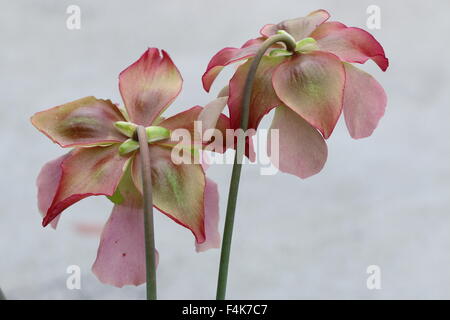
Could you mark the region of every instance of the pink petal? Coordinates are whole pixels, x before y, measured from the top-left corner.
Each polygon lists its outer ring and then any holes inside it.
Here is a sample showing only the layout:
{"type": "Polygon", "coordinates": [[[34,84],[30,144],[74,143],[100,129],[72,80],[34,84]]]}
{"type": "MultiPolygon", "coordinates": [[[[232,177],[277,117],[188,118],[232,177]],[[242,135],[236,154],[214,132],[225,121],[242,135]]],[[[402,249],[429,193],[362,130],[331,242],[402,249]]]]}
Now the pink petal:
{"type": "Polygon", "coordinates": [[[273,164],[283,172],[292,174],[304,179],[320,172],[326,162],[327,156],[327,146],[321,134],[301,117],[289,108],[284,106],[276,108],[274,118],[270,129],[279,129],[279,146],[274,145],[276,150],[272,149],[271,131],[268,132],[268,145],[269,155],[273,164]],[[278,150],[278,158],[274,154],[278,150]]]}
{"type": "Polygon", "coordinates": [[[346,74],[346,81],[344,95],[344,107],[343,107],[346,124],[351,136],[356,139],[364,138],[370,136],[377,126],[380,119],[384,114],[387,102],[387,97],[381,85],[369,74],[347,63],[344,63],[346,74]]]}
{"type": "Polygon", "coordinates": [[[226,66],[232,63],[245,59],[252,57],[256,54],[260,47],[260,43],[258,40],[256,43],[249,45],[246,42],[247,47],[237,48],[228,47],[221,50],[211,59],[203,76],[202,77],[202,81],[204,89],[209,92],[212,84],[222,69],[226,66]]]}
{"type": "Polygon", "coordinates": [[[307,54],[296,54],[278,67],[273,74],[273,85],[278,97],[284,102],[284,104],[301,116],[313,126],[320,130],[326,139],[330,136],[337,122],[342,110],[343,93],[345,81],[345,72],[342,63],[337,57],[332,54],[318,51],[314,51],[307,54]]]}
{"type": "Polygon", "coordinates": [[[277,25],[275,24],[266,24],[260,29],[260,33],[262,36],[267,38],[276,34],[279,29],[277,25]]]}
{"type": "Polygon", "coordinates": [[[294,37],[296,41],[302,40],[307,37],[320,25],[330,18],[330,14],[326,11],[321,9],[315,11],[304,17],[297,18],[283,21],[277,25],[269,24],[264,26],[260,31],[261,34],[266,37],[269,37],[277,33],[278,30],[284,30],[294,37]]]}
{"type": "Polygon", "coordinates": [[[221,113],[227,104],[228,97],[223,97],[217,98],[206,105],[202,110],[198,116],[197,121],[201,122],[202,135],[203,139],[211,138],[207,136],[206,137],[206,133],[211,133],[211,129],[218,129],[221,133],[223,138],[222,142],[218,140],[214,142],[204,141],[209,144],[208,150],[217,152],[222,153],[226,151],[229,147],[233,147],[232,143],[227,146],[226,135],[226,129],[230,128],[230,119],[221,113]]]}
{"type": "Polygon", "coordinates": [[[205,192],[204,197],[204,201],[205,219],[204,223],[205,227],[205,241],[201,243],[196,242],[195,244],[197,252],[201,252],[213,248],[220,248],[220,244],[221,240],[220,234],[218,230],[219,218],[219,199],[218,188],[217,184],[210,179],[206,178],[205,192]]]}
{"type": "Polygon", "coordinates": [[[107,147],[100,147],[75,149],[61,164],[62,172],[58,188],[56,192],[53,200],[43,220],[43,227],[48,224],[64,210],[71,205],[89,196],[96,195],[101,195],[112,196],[114,193],[123,174],[123,168],[127,158],[120,156],[118,152],[118,144],[107,147]]]}
{"type": "MultiPolygon", "coordinates": [[[[37,179],[38,195],[38,207],[40,212],[43,217],[46,215],[47,211],[51,205],[59,185],[62,172],[61,163],[71,154],[69,153],[58,158],[48,162],[43,166],[39,174],[37,179]]],[[[51,223],[51,227],[56,228],[59,217],[57,217],[51,223]]]]}
{"type": "Polygon", "coordinates": [[[119,205],[115,205],[111,215],[106,224],[103,230],[97,256],[92,268],[93,272],[101,282],[118,287],[122,287],[125,285],[133,285],[137,286],[146,282],[145,244],[144,239],[143,204],[142,197],[135,188],[131,180],[130,170],[124,177],[119,187],[121,193],[124,198],[124,202],[119,205]]]}
{"type": "Polygon", "coordinates": [[[317,40],[317,43],[321,51],[328,51],[336,55],[342,60],[346,62],[357,63],[365,63],[368,59],[372,59],[384,72],[388,68],[389,62],[385,55],[384,49],[376,39],[368,32],[359,28],[349,27],[339,23],[334,22],[332,23],[325,23],[316,29],[310,36],[317,40]]]}
{"type": "Polygon", "coordinates": [[[126,139],[114,126],[115,121],[123,121],[124,119],[119,109],[109,100],[103,100],[90,96],[59,106],[40,112],[36,113],[31,119],[32,124],[54,142],[64,147],[87,146],[120,142],[126,139]]]}
{"type": "MultiPolygon", "coordinates": [[[[154,207],[179,224],[189,229],[194,235],[197,241],[201,243],[205,241],[204,216],[204,203],[205,177],[203,169],[200,164],[176,164],[172,161],[171,156],[172,149],[168,148],[164,148],[156,145],[151,145],[149,149],[151,161],[152,171],[153,201],[154,207]]],[[[132,178],[137,189],[142,193],[141,162],[139,151],[132,162],[132,178]]]]}
{"type": "MultiPolygon", "coordinates": [[[[272,75],[277,66],[286,59],[283,57],[277,57],[263,56],[257,70],[254,82],[250,104],[250,110],[248,126],[249,129],[256,129],[263,116],[267,114],[271,109],[282,104],[275,92],[272,85],[272,75]]],[[[229,98],[228,103],[230,114],[231,127],[234,129],[240,128],[241,113],[243,97],[243,93],[249,69],[253,60],[249,60],[238,68],[230,82],[229,87],[229,98]]]]}
{"type": "Polygon", "coordinates": [[[162,112],[178,95],[181,90],[182,84],[182,79],[178,70],[167,53],[162,49],[162,56],[157,48],[149,48],[136,62],[120,73],[119,80],[119,88],[128,113],[131,121],[137,124],[147,126],[151,124],[162,112]]]}

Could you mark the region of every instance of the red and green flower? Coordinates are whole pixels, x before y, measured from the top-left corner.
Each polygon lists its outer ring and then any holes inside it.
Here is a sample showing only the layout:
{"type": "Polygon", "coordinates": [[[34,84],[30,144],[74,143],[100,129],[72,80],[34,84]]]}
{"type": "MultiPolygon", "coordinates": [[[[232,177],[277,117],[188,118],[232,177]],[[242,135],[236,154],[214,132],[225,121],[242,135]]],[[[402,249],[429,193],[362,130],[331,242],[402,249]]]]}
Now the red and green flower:
{"type": "MultiPolygon", "coordinates": [[[[201,164],[175,164],[171,159],[171,152],[174,144],[170,137],[173,130],[181,128],[194,132],[194,123],[204,108],[197,106],[167,119],[160,116],[180,93],[182,86],[182,79],[178,70],[166,52],[151,47],[136,62],[119,74],[119,86],[125,109],[120,108],[109,100],[87,97],[37,113],[30,119],[35,127],[63,148],[74,148],[66,154],[44,165],[38,177],[38,204],[43,217],[43,226],[51,224],[55,227],[62,211],[86,197],[104,195],[114,202],[114,209],[103,230],[96,260],[93,266],[93,271],[101,281],[120,287],[129,284],[138,285],[145,282],[145,262],[142,185],[140,170],[139,144],[136,135],[136,125],[146,126],[152,170],[153,196],[154,207],[193,232],[198,252],[219,245],[220,238],[217,230],[218,218],[218,196],[216,183],[206,178],[201,164]]],[[[221,115],[217,127],[224,130],[229,127],[229,119],[221,115]]]]}
{"type": "MultiPolygon", "coordinates": [[[[296,43],[295,51],[288,51],[285,46],[280,44],[273,45],[263,58],[257,70],[252,92],[248,127],[256,130],[262,118],[272,109],[276,108],[271,128],[279,130],[279,159],[278,166],[281,171],[289,173],[305,178],[317,173],[323,168],[327,157],[327,146],[324,139],[329,139],[342,112],[351,137],[355,139],[363,138],[371,135],[385,111],[387,99],[383,88],[372,76],[351,64],[356,63],[362,64],[371,59],[384,71],[388,68],[388,60],[381,45],[372,35],[362,29],[346,26],[339,22],[328,22],[330,15],[326,10],[317,10],[304,17],[266,25],[260,31],[261,37],[247,41],[241,48],[224,48],[212,58],[202,79],[205,91],[209,91],[213,82],[223,68],[232,63],[245,60],[237,69],[229,83],[228,104],[230,114],[231,128],[240,128],[241,108],[244,86],[251,63],[264,41],[273,35],[284,33],[290,36],[296,43]]],[[[268,146],[271,146],[269,130],[268,146]]]]}

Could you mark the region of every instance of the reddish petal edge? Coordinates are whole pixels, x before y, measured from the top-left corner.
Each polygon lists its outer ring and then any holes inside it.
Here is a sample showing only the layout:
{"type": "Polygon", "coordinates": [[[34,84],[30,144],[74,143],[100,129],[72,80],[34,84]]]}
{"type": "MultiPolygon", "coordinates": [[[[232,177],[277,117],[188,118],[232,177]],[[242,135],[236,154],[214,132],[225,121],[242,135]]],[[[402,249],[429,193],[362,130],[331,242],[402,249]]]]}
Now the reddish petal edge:
{"type": "MultiPolygon", "coordinates": [[[[42,222],[44,228],[64,210],[71,205],[89,196],[97,196],[102,195],[109,196],[113,195],[123,175],[123,168],[128,158],[120,157],[118,153],[118,145],[115,145],[107,147],[81,148],[75,150],[61,163],[62,173],[59,185],[54,198],[42,222]],[[89,169],[100,169],[95,166],[103,166],[114,158],[118,162],[108,169],[112,171],[105,175],[114,181],[112,185],[103,186],[101,181],[97,181],[99,185],[89,186],[88,188],[100,189],[105,188],[104,191],[94,192],[89,191],[85,192],[75,193],[69,196],[64,196],[64,192],[68,188],[66,184],[72,187],[76,184],[65,181],[68,179],[81,179],[84,181],[85,177],[77,176],[73,173],[80,172],[85,175],[89,169]],[[86,159],[81,162],[79,158],[86,157],[88,153],[98,153],[104,156],[96,161],[93,156],[86,159]],[[81,171],[76,168],[77,165],[85,168],[81,171]],[[92,163],[85,162],[91,158],[92,163]],[[68,167],[69,162],[74,167],[68,167]],[[70,171],[75,168],[75,172],[70,171]]],[[[112,181],[102,181],[110,183],[112,181]]],[[[69,188],[69,193],[72,192],[69,188]]]]}

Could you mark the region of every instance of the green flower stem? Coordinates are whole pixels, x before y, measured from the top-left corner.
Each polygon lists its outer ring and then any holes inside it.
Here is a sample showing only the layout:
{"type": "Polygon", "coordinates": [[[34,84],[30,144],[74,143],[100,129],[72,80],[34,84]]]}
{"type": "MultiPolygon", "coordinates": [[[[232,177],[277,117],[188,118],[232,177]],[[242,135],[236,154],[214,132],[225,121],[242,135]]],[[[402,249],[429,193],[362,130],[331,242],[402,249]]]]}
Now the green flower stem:
{"type": "MultiPolygon", "coordinates": [[[[245,137],[242,131],[238,138],[237,146],[230,184],[223,237],[219,270],[216,300],[225,300],[229,263],[231,244],[238,191],[242,164],[245,148],[245,137]]],[[[267,50],[274,44],[278,42],[284,42],[288,50],[294,52],[296,45],[295,40],[289,35],[285,33],[281,33],[268,38],[261,46],[253,60],[246,79],[242,104],[240,128],[245,132],[248,128],[249,110],[250,101],[256,72],[262,58],[267,50]]]]}
{"type": "Polygon", "coordinates": [[[156,277],[156,265],[155,248],[154,233],[153,212],[152,189],[151,169],[151,165],[146,130],[143,126],[138,126],[137,131],[138,141],[139,139],[141,161],[144,205],[144,216],[145,238],[146,264],[146,282],[147,300],[157,300],[156,277]]]}
{"type": "Polygon", "coordinates": [[[0,300],[6,300],[6,298],[1,289],[0,287],[0,300]]]}

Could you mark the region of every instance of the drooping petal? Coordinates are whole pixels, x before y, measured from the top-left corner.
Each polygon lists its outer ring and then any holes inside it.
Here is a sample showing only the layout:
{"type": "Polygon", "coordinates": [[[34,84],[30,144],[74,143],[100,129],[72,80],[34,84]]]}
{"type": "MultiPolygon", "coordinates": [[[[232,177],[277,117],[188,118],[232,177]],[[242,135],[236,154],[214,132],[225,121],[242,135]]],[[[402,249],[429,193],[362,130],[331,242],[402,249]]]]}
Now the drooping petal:
{"type": "Polygon", "coordinates": [[[95,145],[109,144],[123,141],[125,137],[115,129],[114,124],[117,121],[123,121],[124,119],[119,109],[109,100],[96,99],[95,97],[89,96],[48,110],[36,113],[31,119],[32,124],[40,131],[50,138],[54,142],[63,147],[90,146],[95,145]]]}
{"type": "Polygon", "coordinates": [[[197,120],[201,125],[201,131],[202,139],[204,142],[209,144],[208,150],[221,153],[225,152],[228,148],[233,147],[233,143],[229,141],[227,145],[226,134],[226,130],[230,128],[230,119],[223,114],[222,112],[226,105],[228,100],[228,96],[217,98],[206,105],[202,110],[199,115],[197,120]],[[221,134],[222,140],[218,140],[210,141],[215,138],[210,134],[214,134],[214,130],[218,130],[221,134]]]}
{"type": "MultiPolygon", "coordinates": [[[[172,160],[171,155],[172,149],[162,147],[155,145],[150,145],[149,149],[152,172],[153,203],[156,208],[181,225],[191,230],[195,237],[197,242],[201,243],[205,241],[204,214],[204,204],[205,176],[201,164],[175,164],[172,160]]],[[[142,192],[141,163],[140,155],[138,152],[133,160],[132,167],[132,176],[136,187],[142,192]]]]}
{"type": "Polygon", "coordinates": [[[342,60],[346,62],[357,63],[365,63],[368,59],[372,59],[384,72],[388,68],[389,62],[385,55],[384,49],[378,41],[369,33],[363,29],[352,27],[347,27],[341,23],[331,22],[329,23],[325,23],[318,27],[310,36],[316,39],[319,50],[331,52],[336,55],[342,60]]]}
{"type": "Polygon", "coordinates": [[[118,150],[118,144],[106,147],[100,147],[76,149],[61,163],[62,175],[55,196],[43,220],[43,226],[47,225],[65,209],[71,205],[89,196],[98,195],[112,196],[114,193],[123,174],[123,168],[127,158],[120,156],[118,150]]]}
{"type": "Polygon", "coordinates": [[[326,139],[330,136],[337,122],[342,110],[343,94],[345,79],[345,72],[342,63],[337,57],[332,54],[318,51],[314,51],[306,54],[297,54],[288,59],[277,68],[273,75],[273,85],[278,97],[289,107],[305,119],[313,126],[320,130],[326,139]]]}
{"type": "Polygon", "coordinates": [[[205,241],[201,243],[196,242],[195,244],[197,252],[205,251],[209,249],[216,248],[220,248],[220,243],[221,239],[220,234],[218,230],[219,224],[219,199],[218,188],[217,184],[210,179],[206,178],[205,192],[204,197],[204,202],[205,218],[204,222],[205,230],[205,241]]]}
{"type": "MultiPolygon", "coordinates": [[[[47,211],[51,205],[59,185],[62,172],[61,163],[71,154],[69,153],[52,160],[46,163],[42,168],[38,176],[37,180],[38,208],[43,218],[46,215],[47,211]]],[[[51,223],[52,228],[56,228],[59,219],[57,217],[51,223]]]]}
{"type": "Polygon", "coordinates": [[[120,73],[119,80],[119,88],[127,111],[131,121],[137,124],[148,126],[165,110],[178,95],[181,90],[182,84],[182,78],[178,70],[167,53],[162,49],[162,56],[157,48],[149,48],[136,62],[120,73]]]}
{"type": "Polygon", "coordinates": [[[318,173],[323,167],[327,158],[327,146],[321,134],[301,117],[289,108],[284,106],[276,108],[274,118],[270,129],[268,133],[268,145],[269,155],[273,164],[283,172],[292,174],[304,179],[318,173]],[[271,130],[278,130],[279,146],[271,138],[271,130]]]}
{"type": "Polygon", "coordinates": [[[346,74],[346,81],[344,95],[344,104],[343,108],[346,124],[351,136],[356,139],[364,138],[370,136],[377,126],[380,119],[384,114],[387,102],[387,97],[383,88],[371,75],[347,63],[344,63],[346,74]]]}
{"type": "Polygon", "coordinates": [[[204,89],[209,92],[212,84],[222,69],[226,66],[232,63],[245,59],[252,57],[256,54],[260,47],[260,43],[258,40],[257,42],[246,46],[241,48],[237,48],[229,47],[223,49],[216,53],[210,61],[205,72],[202,77],[202,81],[204,89]]]}
{"type": "Polygon", "coordinates": [[[304,17],[297,18],[283,21],[277,25],[269,24],[264,26],[260,31],[261,34],[266,37],[269,37],[277,33],[278,30],[284,30],[294,37],[297,42],[309,36],[316,28],[327,20],[328,20],[330,16],[328,12],[322,9],[315,11],[304,17]]]}
{"type": "MultiPolygon", "coordinates": [[[[272,85],[272,75],[277,66],[286,58],[284,57],[278,57],[264,56],[261,60],[256,73],[250,103],[248,129],[256,129],[262,117],[266,114],[273,108],[282,104],[275,92],[272,85]]],[[[230,114],[231,128],[236,129],[240,127],[242,105],[245,82],[253,59],[251,59],[239,67],[230,81],[229,88],[229,98],[228,103],[230,114]]]]}
{"type": "MultiPolygon", "coordinates": [[[[146,282],[146,270],[145,253],[143,199],[141,195],[136,189],[131,179],[131,170],[127,170],[119,185],[119,190],[124,199],[122,203],[114,206],[112,213],[105,226],[102,233],[96,259],[92,268],[93,272],[101,282],[118,287],[122,287],[125,285],[139,285],[146,282]]],[[[157,260],[158,262],[158,255],[155,251],[157,260]]]]}

